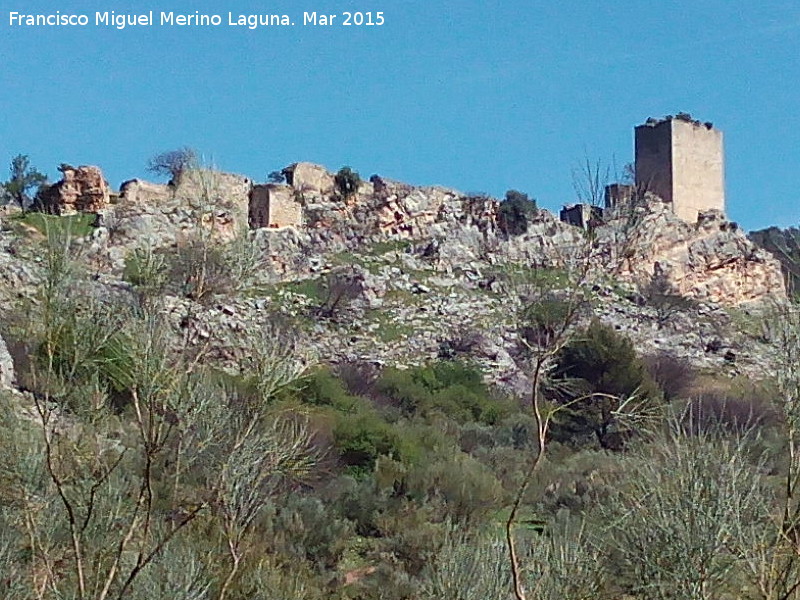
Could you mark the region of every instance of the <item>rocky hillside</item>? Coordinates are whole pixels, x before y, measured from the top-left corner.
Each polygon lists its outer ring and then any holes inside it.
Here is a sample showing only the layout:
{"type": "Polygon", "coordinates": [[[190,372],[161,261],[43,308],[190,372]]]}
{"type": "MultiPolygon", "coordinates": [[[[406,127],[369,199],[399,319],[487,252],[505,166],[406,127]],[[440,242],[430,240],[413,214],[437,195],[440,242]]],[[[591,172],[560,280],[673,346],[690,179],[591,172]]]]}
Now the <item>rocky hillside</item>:
{"type": "MultiPolygon", "coordinates": [[[[188,336],[194,344],[212,344],[221,363],[236,355],[239,334],[276,321],[291,329],[322,360],[334,362],[354,360],[407,365],[455,352],[469,354],[486,368],[494,380],[520,390],[527,384],[515,358],[517,312],[525,298],[520,282],[532,273],[552,291],[567,290],[577,274],[592,297],[585,319],[596,317],[629,334],[644,353],[666,350],[710,369],[747,373],[760,359],[756,341],[738,339],[729,328],[731,320],[767,301],[782,301],[786,296],[779,262],[718,213],[704,214],[694,226],[678,220],[659,202],[614,214],[590,233],[561,222],[545,210],[535,212],[520,235],[506,235],[499,223],[500,201],[440,187],[416,187],[375,176],[345,198],[337,189],[334,175],[313,164],[293,165],[290,184],[278,187],[302,206],[303,222],[298,227],[247,229],[252,182],[243,177],[211,171],[192,171],[168,186],[136,180],[124,183],[119,193],[110,192],[95,168],[74,168],[48,198],[62,222],[81,222],[89,226],[72,241],[81,262],[90,269],[99,293],[137,295],[147,286],[162,298],[177,337],[188,336]],[[85,188],[92,201],[82,202],[81,173],[92,175],[85,188]],[[188,267],[199,262],[210,267],[199,276],[188,267]],[[88,205],[95,216],[82,220],[81,208],[88,205]],[[663,298],[683,300],[665,308],[663,298]],[[653,281],[660,282],[660,295],[653,295],[653,281]]],[[[0,243],[0,297],[7,312],[22,298],[34,298],[44,275],[41,222],[10,212],[3,216],[0,243]]]]}

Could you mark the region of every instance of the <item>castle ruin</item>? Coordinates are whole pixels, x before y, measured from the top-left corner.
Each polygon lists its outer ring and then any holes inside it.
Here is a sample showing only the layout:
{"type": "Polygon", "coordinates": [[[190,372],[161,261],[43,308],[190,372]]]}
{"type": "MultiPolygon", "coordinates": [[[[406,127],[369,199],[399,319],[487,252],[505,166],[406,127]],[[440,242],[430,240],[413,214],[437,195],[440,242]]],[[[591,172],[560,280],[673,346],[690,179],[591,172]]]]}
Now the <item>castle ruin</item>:
{"type": "Polygon", "coordinates": [[[635,128],[635,171],[636,189],[641,193],[650,192],[672,206],[673,213],[684,221],[696,223],[700,212],[712,209],[724,212],[725,204],[724,182],[723,133],[713,127],[711,123],[702,123],[692,119],[687,113],[680,113],[676,116],[659,119],[648,119],[646,123],[635,128]]]}
{"type": "Polygon", "coordinates": [[[287,185],[273,184],[254,185],[250,192],[248,221],[251,229],[267,227],[272,228],[279,228],[289,226],[298,227],[302,225],[303,217],[302,207],[295,197],[295,190],[287,185]]]}

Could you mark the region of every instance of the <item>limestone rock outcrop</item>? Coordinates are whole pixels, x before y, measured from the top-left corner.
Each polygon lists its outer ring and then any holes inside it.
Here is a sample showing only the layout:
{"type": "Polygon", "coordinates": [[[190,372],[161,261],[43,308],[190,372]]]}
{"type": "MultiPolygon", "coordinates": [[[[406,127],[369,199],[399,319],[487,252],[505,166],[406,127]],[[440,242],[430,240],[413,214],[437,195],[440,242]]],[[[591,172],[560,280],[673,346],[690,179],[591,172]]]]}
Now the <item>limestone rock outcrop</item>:
{"type": "Polygon", "coordinates": [[[265,259],[266,278],[307,277],[334,255],[364,250],[384,242],[412,243],[434,269],[448,274],[465,270],[478,273],[486,267],[506,263],[523,264],[533,268],[558,268],[584,260],[590,263],[598,281],[611,279],[637,285],[647,284],[657,272],[664,275],[676,293],[704,302],[727,306],[787,297],[779,264],[770,254],[757,248],[736,225],[725,220],[719,212],[704,213],[694,225],[678,219],[663,202],[636,209],[636,214],[611,216],[590,235],[582,229],[562,223],[547,211],[539,211],[528,220],[527,232],[509,237],[498,228],[499,201],[490,197],[466,195],[444,187],[417,187],[375,176],[360,185],[358,192],[345,199],[335,190],[335,176],[323,167],[309,163],[297,163],[283,170],[288,184],[254,185],[249,179],[237,175],[201,170],[186,172],[175,184],[159,185],[136,180],[123,184],[118,203],[108,212],[105,224],[113,233],[109,252],[112,263],[119,266],[132,245],[148,240],[157,247],[175,245],[203,226],[219,240],[231,239],[239,230],[250,227],[265,259]]]}
{"type": "Polygon", "coordinates": [[[75,167],[63,164],[58,168],[62,175],[62,179],[42,192],[41,201],[46,212],[62,215],[101,211],[108,206],[110,198],[109,187],[100,169],[95,166],[83,166],[75,167]]]}
{"type": "MultiPolygon", "coordinates": [[[[689,224],[676,217],[665,205],[656,203],[638,218],[634,228],[626,233],[628,244],[619,260],[619,274],[621,278],[639,284],[647,283],[656,272],[664,274],[676,293],[701,301],[728,306],[733,306],[770,299],[781,300],[786,298],[786,290],[780,264],[771,254],[757,247],[735,223],[727,221],[721,213],[713,210],[700,214],[697,223],[689,224]]],[[[619,232],[625,227],[620,221],[612,221],[598,231],[599,238],[607,244],[620,244],[619,232]]]]}

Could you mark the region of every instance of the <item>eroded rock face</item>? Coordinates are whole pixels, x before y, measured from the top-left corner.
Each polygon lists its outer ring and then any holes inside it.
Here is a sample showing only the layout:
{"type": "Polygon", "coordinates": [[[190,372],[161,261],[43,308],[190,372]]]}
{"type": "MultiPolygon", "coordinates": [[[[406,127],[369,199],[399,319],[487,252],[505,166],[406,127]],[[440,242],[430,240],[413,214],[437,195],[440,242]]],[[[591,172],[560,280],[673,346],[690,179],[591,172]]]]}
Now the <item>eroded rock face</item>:
{"type": "Polygon", "coordinates": [[[6,387],[10,387],[13,385],[15,378],[13,361],[9,353],[5,342],[1,336],[0,338],[0,388],[6,387]]]}
{"type": "Polygon", "coordinates": [[[48,212],[61,215],[74,214],[80,212],[98,212],[108,207],[110,195],[108,184],[104,178],[101,170],[95,166],[85,166],[73,167],[69,165],[60,165],[59,170],[63,176],[61,180],[44,191],[42,195],[43,208],[48,212]]]}
{"type": "MultiPolygon", "coordinates": [[[[767,252],[758,248],[735,223],[728,222],[718,210],[701,213],[696,224],[688,224],[675,217],[667,207],[656,203],[638,218],[634,228],[627,233],[628,245],[618,263],[620,279],[640,284],[647,283],[657,271],[664,275],[677,293],[701,301],[730,306],[773,299],[782,300],[786,298],[785,285],[779,262],[767,252]]],[[[620,246],[619,232],[624,226],[619,220],[598,230],[599,237],[607,244],[617,234],[616,244],[620,246]]]]}

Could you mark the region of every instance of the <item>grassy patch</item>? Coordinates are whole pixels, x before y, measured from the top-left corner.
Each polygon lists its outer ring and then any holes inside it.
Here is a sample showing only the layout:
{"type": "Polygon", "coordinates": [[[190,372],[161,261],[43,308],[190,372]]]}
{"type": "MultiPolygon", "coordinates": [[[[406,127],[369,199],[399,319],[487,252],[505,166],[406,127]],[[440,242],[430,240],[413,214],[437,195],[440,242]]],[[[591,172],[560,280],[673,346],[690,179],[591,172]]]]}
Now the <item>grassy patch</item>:
{"type": "Polygon", "coordinates": [[[384,301],[394,305],[415,306],[422,303],[425,298],[418,294],[415,294],[407,290],[399,289],[389,289],[384,297],[384,301]]]}
{"type": "Polygon", "coordinates": [[[52,232],[59,236],[68,234],[74,237],[84,237],[89,235],[94,229],[93,225],[96,219],[95,214],[79,214],[60,216],[36,212],[27,212],[12,216],[12,221],[35,229],[46,236],[48,229],[52,232]]]}
{"type": "Polygon", "coordinates": [[[532,268],[522,265],[510,263],[498,265],[495,272],[501,278],[527,285],[532,285],[544,289],[561,289],[570,285],[571,282],[569,273],[566,269],[552,268],[532,268]]]}
{"type": "Polygon", "coordinates": [[[292,293],[305,296],[317,303],[322,303],[325,297],[325,291],[323,283],[320,279],[307,279],[299,281],[295,281],[282,284],[282,288],[292,293]]]}
{"type": "Polygon", "coordinates": [[[335,266],[344,266],[356,264],[366,268],[368,265],[364,257],[351,251],[345,251],[334,254],[330,258],[330,263],[335,266]]]}
{"type": "Polygon", "coordinates": [[[378,323],[379,327],[375,333],[378,340],[384,343],[396,341],[410,337],[414,332],[414,328],[407,324],[394,321],[382,313],[377,313],[377,318],[373,321],[378,323]]]}
{"type": "Polygon", "coordinates": [[[388,241],[378,242],[374,244],[368,249],[367,253],[376,256],[382,255],[391,252],[404,252],[410,248],[413,243],[409,240],[386,240],[388,241]]]}

